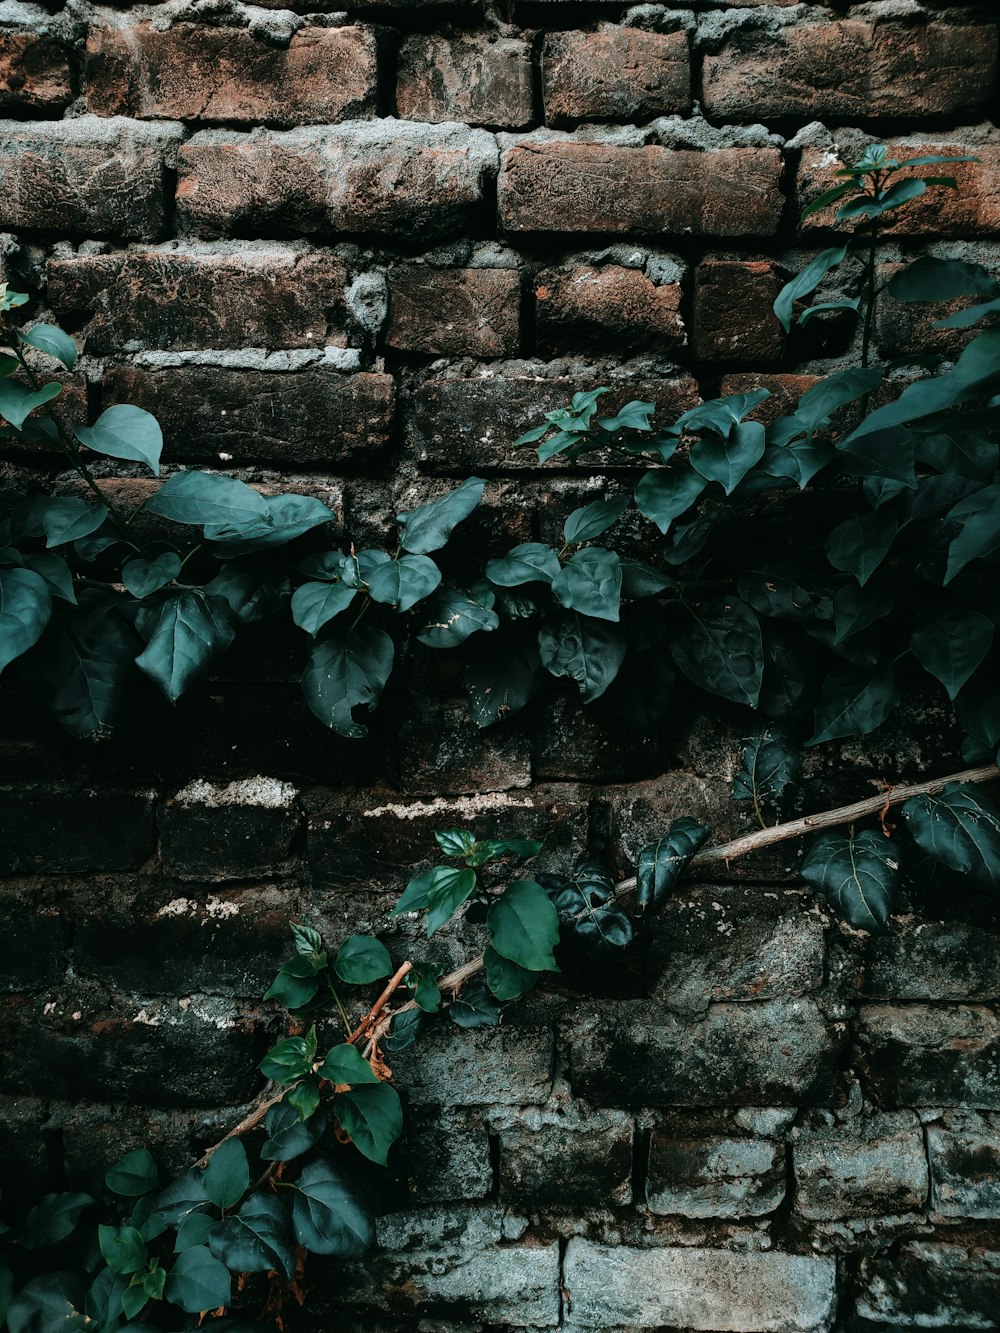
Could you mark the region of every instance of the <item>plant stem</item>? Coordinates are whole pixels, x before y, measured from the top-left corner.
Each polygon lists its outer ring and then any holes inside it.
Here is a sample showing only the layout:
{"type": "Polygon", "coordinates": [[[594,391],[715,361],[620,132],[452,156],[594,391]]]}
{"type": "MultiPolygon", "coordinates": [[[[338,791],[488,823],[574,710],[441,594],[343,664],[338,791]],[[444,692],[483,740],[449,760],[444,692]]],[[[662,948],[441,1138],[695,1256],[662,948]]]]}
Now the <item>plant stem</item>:
{"type": "MultiPolygon", "coordinates": [[[[878,228],[878,218],[873,217],[870,222],[869,246],[866,264],[866,277],[865,312],[863,325],[862,368],[868,368],[876,304],[876,267],[878,228]]],[[[876,171],[873,176],[873,197],[877,200],[881,183],[881,175],[876,171]]]]}

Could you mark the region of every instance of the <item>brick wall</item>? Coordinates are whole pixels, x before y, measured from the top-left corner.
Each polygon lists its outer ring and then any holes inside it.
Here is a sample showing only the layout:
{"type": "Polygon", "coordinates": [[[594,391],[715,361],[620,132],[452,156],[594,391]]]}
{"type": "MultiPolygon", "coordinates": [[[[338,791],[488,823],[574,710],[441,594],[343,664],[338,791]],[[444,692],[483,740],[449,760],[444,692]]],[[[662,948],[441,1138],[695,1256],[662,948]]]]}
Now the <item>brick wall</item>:
{"type": "MultiPolygon", "coordinates": [[[[707,396],[764,384],[783,402],[852,355],[852,329],[837,319],[785,338],[769,309],[779,286],[827,236],[823,214],[798,236],[795,214],[873,134],[909,153],[969,150],[958,195],[928,197],[886,239],[886,266],[922,249],[997,264],[1000,182],[995,5],[934,3],[613,5],[538,0],[505,8],[379,0],[334,13],[304,0],[288,8],[182,3],[55,9],[3,0],[0,28],[0,268],[78,336],[84,352],[69,401],[81,416],[127,396],[162,418],[167,464],[217,466],[256,484],[321,495],[353,540],[381,539],[394,514],[473,470],[491,480],[462,559],[555,531],[567,509],[606,485],[607,472],[533,467],[511,440],[575,389],[609,382],[618,400],[654,399],[666,417],[707,396]]],[[[614,978],[563,977],[491,1031],[441,1030],[395,1060],[409,1131],[382,1190],[384,1252],[359,1269],[316,1271],[306,1321],[351,1333],[675,1329],[768,1333],[1000,1326],[1000,925],[980,904],[916,895],[882,940],[847,931],[821,911],[784,850],[683,892],[614,978]]],[[[662,736],[637,736],[565,693],[486,734],[470,726],[447,660],[414,647],[366,742],[342,742],[313,723],[296,688],[298,646],[263,630],[174,711],[143,698],[143,726],[96,749],[71,743],[8,682],[0,715],[0,886],[7,930],[1,965],[0,1155],[12,1188],[88,1184],[126,1147],[149,1141],[167,1166],[216,1138],[259,1089],[254,1069],[275,1024],[257,1000],[284,954],[290,916],[330,935],[376,930],[400,959],[419,943],[388,911],[443,825],[543,839],[550,869],[589,852],[626,875],[640,846],[680,812],[714,823],[721,838],[748,827],[727,796],[740,734],[724,717],[695,717],[682,699],[662,736]]],[[[804,809],[857,797],[871,778],[915,776],[959,766],[951,719],[918,705],[866,742],[827,746],[808,758],[804,809]]],[[[0,464],[0,500],[22,495],[59,464],[9,455],[0,464]]],[[[884,356],[941,336],[895,311],[878,324],[884,356]]],[[[455,964],[479,942],[474,926],[435,937],[434,956],[455,964]]],[[[115,487],[141,495],[151,484],[124,466],[115,487]]]]}

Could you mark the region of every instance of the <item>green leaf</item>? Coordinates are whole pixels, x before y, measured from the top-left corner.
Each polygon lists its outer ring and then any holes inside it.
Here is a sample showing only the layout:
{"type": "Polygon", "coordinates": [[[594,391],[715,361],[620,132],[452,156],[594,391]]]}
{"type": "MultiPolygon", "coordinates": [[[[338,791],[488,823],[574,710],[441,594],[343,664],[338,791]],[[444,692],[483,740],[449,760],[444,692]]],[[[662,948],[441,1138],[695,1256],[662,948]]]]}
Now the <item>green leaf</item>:
{"type": "Polygon", "coordinates": [[[622,575],[622,597],[632,599],[640,599],[656,595],[668,588],[675,586],[674,580],[651,565],[637,560],[622,559],[621,563],[622,575]]]}
{"type": "Polygon", "coordinates": [[[839,737],[867,735],[882,723],[899,701],[894,669],[891,665],[876,674],[852,668],[833,673],[826,678],[815,711],[815,734],[805,743],[810,746],[839,737]]]}
{"type": "Polygon", "coordinates": [[[430,598],[423,610],[421,626],[416,635],[419,641],[431,647],[438,648],[454,647],[464,642],[473,634],[481,631],[490,632],[499,627],[499,618],[493,610],[485,607],[460,590],[441,589],[430,598]]]}
{"type": "Polygon", "coordinates": [[[805,221],[808,217],[817,212],[836,202],[846,194],[855,191],[858,187],[853,179],[826,190],[809,203],[802,211],[800,215],[800,223],[805,221]]]}
{"type": "Polygon", "coordinates": [[[499,954],[529,971],[558,970],[552,951],[559,940],[558,914],[542,887],[532,880],[518,880],[512,882],[498,899],[493,902],[487,914],[487,924],[492,948],[499,954]]]}
{"type": "Polygon", "coordinates": [[[921,850],[968,880],[976,888],[996,893],[1000,887],[1000,810],[974,784],[950,783],[939,794],[917,796],[905,802],[901,808],[909,833],[921,850]]]}
{"type": "Polygon", "coordinates": [[[854,298],[820,303],[805,310],[799,315],[798,320],[799,325],[804,327],[817,315],[832,313],[858,313],[860,305],[860,298],[854,298]]]}
{"type": "Polygon", "coordinates": [[[604,620],[615,622],[619,620],[622,579],[620,559],[615,552],[598,547],[586,547],[577,551],[552,581],[552,593],[557,602],[567,609],[604,620]]]}
{"type": "Polygon", "coordinates": [[[944,259],[922,256],[902,270],[894,274],[884,289],[895,299],[905,302],[946,301],[969,295],[994,295],[1000,288],[1000,283],[981,265],[954,259],[944,259]]]}
{"type": "Polygon", "coordinates": [[[18,336],[24,344],[44,352],[58,360],[69,370],[74,369],[78,356],[78,351],[72,338],[57,326],[38,324],[28,331],[18,330],[18,336]]]}
{"type": "Polygon", "coordinates": [[[311,1073],[313,1058],[305,1040],[300,1037],[290,1037],[281,1040],[271,1047],[259,1065],[260,1070],[265,1076],[279,1083],[292,1082],[311,1073]]]}
{"type": "Polygon", "coordinates": [[[673,636],[670,646],[676,664],[693,682],[710,692],[751,707],[757,706],[763,668],[763,654],[759,621],[751,608],[739,598],[719,598],[703,610],[687,606],[689,621],[686,632],[673,636]]]}
{"type": "Polygon", "coordinates": [[[174,704],[189,686],[205,674],[211,665],[231,644],[235,633],[228,604],[220,598],[208,597],[199,589],[179,589],[154,606],[146,605],[141,609],[138,625],[147,645],[135,661],[139,668],[159,686],[168,700],[174,704]]]}
{"type": "Polygon", "coordinates": [[[737,586],[740,597],[761,615],[797,623],[804,623],[832,618],[833,609],[831,598],[825,586],[811,578],[808,572],[792,564],[770,564],[761,569],[754,569],[738,577],[737,586]]]}
{"type": "MultiPolygon", "coordinates": [[[[647,432],[652,429],[650,418],[656,411],[656,404],[634,400],[622,407],[615,416],[598,418],[597,425],[606,432],[612,433],[626,429],[647,432]]],[[[581,538],[573,539],[567,537],[566,541],[586,539],[581,538]]]]}
{"type": "Polygon", "coordinates": [[[285,1096],[285,1101],[296,1113],[303,1122],[312,1117],[319,1108],[321,1100],[318,1086],[315,1079],[310,1076],[291,1086],[285,1096]]]}
{"type": "Polygon", "coordinates": [[[646,473],[635,488],[634,497],[637,506],[641,513],[655,523],[663,534],[667,533],[672,522],[686,512],[701,495],[707,484],[705,479],[692,470],[656,468],[646,473]]]}
{"type": "Polygon", "coordinates": [[[794,306],[795,302],[815,290],[829,271],[840,264],[847,257],[848,245],[823,250],[793,279],[783,287],[773,305],[773,311],[787,334],[790,332],[794,306]]]}
{"type": "Polygon", "coordinates": [[[104,1267],[97,1275],[86,1294],[83,1304],[84,1314],[99,1327],[109,1326],[114,1328],[123,1311],[123,1297],[130,1285],[128,1278],[110,1267],[104,1267]]]}
{"type": "Polygon", "coordinates": [[[564,526],[564,538],[567,545],[578,544],[591,540],[610,528],[620,517],[630,502],[629,495],[620,495],[598,500],[576,510],[567,519],[564,526]]]}
{"type": "Polygon", "coordinates": [[[269,1109],[266,1120],[267,1138],[259,1151],[263,1161],[290,1161],[310,1150],[320,1141],[327,1128],[327,1117],[322,1107],[304,1121],[300,1118],[296,1109],[281,1102],[269,1109]]]}
{"type": "Polygon", "coordinates": [[[470,866],[478,866],[496,858],[510,855],[525,858],[536,855],[541,849],[542,845],[540,841],[528,839],[489,839],[476,842],[465,863],[470,866]]]}
{"type": "Polygon", "coordinates": [[[388,976],[392,971],[391,959],[387,949],[380,941],[369,935],[351,935],[341,944],[333,963],[334,970],[341,980],[349,984],[365,985],[388,976]]]}
{"type": "Polygon", "coordinates": [[[53,497],[46,503],[43,522],[47,546],[51,547],[66,543],[88,535],[101,527],[108,515],[107,507],[103,504],[92,504],[80,498],[72,497],[53,497]]]}
{"type": "Polygon", "coordinates": [[[13,567],[0,567],[0,671],[30,648],[39,640],[49,621],[52,609],[52,597],[46,581],[37,573],[28,569],[13,567]]]}
{"type": "Polygon", "coordinates": [[[284,571],[269,565],[266,560],[246,558],[232,560],[224,565],[217,576],[205,585],[204,591],[210,596],[219,597],[226,601],[238,622],[242,624],[255,623],[283,609],[288,601],[290,592],[290,583],[284,571]]]}
{"type": "Polygon", "coordinates": [[[293,1186],[291,1215],[293,1231],[297,1242],[314,1254],[334,1255],[341,1258],[362,1258],[375,1242],[374,1218],[370,1208],[355,1186],[339,1173],[330,1162],[320,1159],[306,1163],[293,1186]]]}
{"type": "Polygon", "coordinates": [[[876,933],[882,932],[893,907],[899,874],[899,857],[895,846],[879,832],[867,830],[857,834],[828,833],[818,839],[803,862],[800,875],[808,883],[821,891],[832,907],[854,927],[876,933]]]}
{"type": "Polygon", "coordinates": [[[532,542],[519,545],[511,549],[504,558],[490,560],[486,567],[486,577],[499,587],[512,587],[536,581],[550,584],[559,573],[561,568],[556,552],[544,544],[532,542]]]}
{"type": "Polygon", "coordinates": [[[563,616],[540,630],[538,640],[542,663],[553,676],[569,678],[577,684],[584,700],[590,702],[602,695],[615,678],[625,656],[627,637],[620,627],[573,614],[563,616]]]}
{"type": "Polygon", "coordinates": [[[19,383],[3,378],[0,382],[0,418],[6,419],[15,430],[20,431],[26,419],[32,411],[57,397],[61,391],[61,386],[55,382],[44,385],[36,391],[29,390],[19,383]]]}
{"type": "Polygon", "coordinates": [[[89,1326],[88,1320],[80,1308],[78,1276],[74,1273],[62,1272],[49,1272],[27,1282],[21,1291],[10,1298],[7,1310],[7,1333],[83,1333],[89,1326]]]}
{"type": "Polygon", "coordinates": [[[967,328],[972,326],[988,316],[1000,312],[1000,297],[961,310],[934,322],[933,328],[938,329],[967,328]]]}
{"type": "Polygon", "coordinates": [[[26,1249],[35,1249],[59,1243],[69,1237],[75,1229],[82,1212],[94,1203],[94,1199],[88,1194],[77,1192],[48,1193],[28,1212],[24,1229],[23,1244],[26,1249]]]}
{"type": "Polygon", "coordinates": [[[356,1085],[378,1083],[380,1080],[371,1067],[354,1046],[344,1043],[330,1050],[318,1072],[319,1077],[328,1080],[334,1084],[356,1085]]]}
{"type": "Polygon", "coordinates": [[[353,710],[358,707],[375,708],[392,671],[394,652],[393,642],[385,632],[371,625],[361,625],[353,628],[337,629],[314,645],[302,677],[303,690],[310,709],[322,722],[340,735],[350,738],[362,738],[368,734],[367,728],[353,718],[353,710]]]}
{"type": "Polygon", "coordinates": [[[113,1271],[122,1274],[129,1275],[145,1268],[147,1263],[147,1246],[140,1232],[133,1226],[116,1226],[98,1225],[98,1235],[100,1250],[106,1262],[113,1271]]]}
{"type": "Polygon", "coordinates": [[[175,1253],[194,1247],[208,1244],[209,1238],[219,1224],[218,1220],[213,1214],[201,1212],[190,1212],[177,1228],[174,1246],[175,1253]]]}
{"type": "Polygon", "coordinates": [[[158,1173],[155,1161],[147,1148],[139,1148],[125,1154],[105,1175],[105,1183],[112,1192],[125,1197],[134,1198],[142,1197],[158,1187],[158,1173]]]}
{"type": "Polygon", "coordinates": [[[314,637],[323,626],[349,607],[357,595],[358,590],[343,583],[311,582],[298,587],[292,596],[291,605],[293,622],[314,637]]]}
{"type": "Polygon", "coordinates": [[[546,675],[539,656],[536,633],[528,631],[514,631],[501,636],[488,650],[465,666],[465,681],[470,713],[477,726],[485,727],[509,717],[525,706],[542,687],[546,675]]]}
{"type": "Polygon", "coordinates": [[[484,962],[488,988],[499,1001],[513,1000],[530,991],[536,983],[538,975],[501,956],[490,945],[484,952],[484,962]]]}
{"type": "Polygon", "coordinates": [[[205,1189],[202,1171],[191,1169],[168,1184],[161,1193],[157,1202],[157,1211],[169,1227],[178,1227],[192,1214],[205,1212],[211,1207],[205,1189]]]}
{"type": "Polygon", "coordinates": [[[458,1026],[464,1029],[472,1029],[495,1026],[499,1024],[502,1011],[501,1007],[480,983],[465,986],[460,996],[447,1008],[448,1016],[458,1026]]]}
{"type": "Polygon", "coordinates": [[[299,1009],[309,1004],[314,998],[319,988],[318,974],[325,965],[325,954],[320,958],[297,956],[284,964],[263,998],[267,1000],[275,1000],[291,1010],[299,1009]]]}
{"type": "Polygon", "coordinates": [[[720,483],[728,496],[763,456],[765,451],[765,428],[760,422],[746,421],[735,424],[725,439],[704,438],[695,443],[691,450],[690,461],[695,470],[708,481],[720,483]]]}
{"type": "Polygon", "coordinates": [[[296,1265],[290,1215],[282,1200],[271,1195],[255,1194],[248,1199],[234,1216],[227,1217],[213,1230],[208,1243],[212,1255],[234,1273],[265,1273],[273,1270],[282,1273],[288,1282],[295,1276],[296,1265]]]}
{"type": "Polygon", "coordinates": [[[771,725],[747,741],[743,751],[741,768],[734,780],[731,796],[734,800],[751,799],[759,809],[760,802],[778,802],[787,787],[796,785],[802,769],[802,755],[794,736],[788,729],[777,725],[771,725]]]}
{"type": "MultiPolygon", "coordinates": [[[[475,890],[478,881],[474,870],[442,868],[430,873],[427,891],[427,913],[425,927],[428,938],[445,925],[475,890]]],[[[405,895],[399,906],[405,901],[405,895]]]]}
{"type": "Polygon", "coordinates": [[[443,854],[450,857],[465,857],[470,853],[476,842],[474,833],[469,830],[446,830],[434,833],[435,840],[443,854]]]}
{"type": "Polygon", "coordinates": [[[927,671],[942,683],[952,701],[986,658],[994,640],[995,628],[992,621],[980,613],[969,610],[957,610],[936,615],[926,621],[913,635],[909,642],[914,654],[927,671]]]}
{"type": "Polygon", "coordinates": [[[254,490],[240,481],[215,474],[196,471],[184,471],[172,475],[146,503],[146,511],[180,523],[195,525],[225,525],[234,529],[271,522],[266,501],[254,490]]]}
{"type": "Polygon", "coordinates": [[[336,1095],[334,1099],[334,1112],[344,1130],[361,1153],[370,1160],[384,1166],[390,1149],[402,1133],[402,1111],[399,1096],[394,1088],[385,1083],[378,1082],[371,1086],[360,1086],[336,1095]]]}
{"type": "Polygon", "coordinates": [[[875,367],[864,369],[851,369],[835,373],[813,386],[802,395],[794,415],[810,437],[818,429],[827,423],[834,412],[872,392],[880,386],[885,371],[880,368],[875,367]]]}
{"type": "Polygon", "coordinates": [[[237,1203],[249,1187],[250,1177],[246,1151],[239,1138],[230,1138],[223,1142],[213,1153],[204,1171],[204,1185],[209,1200],[222,1209],[229,1209],[237,1203]]]}
{"type": "Polygon", "coordinates": [[[166,552],[154,558],[138,557],[129,561],[122,569],[122,581],[135,598],[142,599],[157,591],[175,579],[182,569],[182,559],[174,552],[166,552]]]}
{"type": "Polygon", "coordinates": [[[832,642],[835,647],[851,636],[884,618],[891,612],[893,605],[893,595],[888,585],[860,587],[855,584],[847,584],[835,593],[833,606],[835,635],[832,642]]]}
{"type": "Polygon", "coordinates": [[[972,560],[990,555],[1000,548],[1000,482],[988,487],[961,501],[948,513],[946,523],[953,528],[959,528],[958,535],[950,542],[945,584],[950,583],[972,560]]]}
{"type": "Polygon", "coordinates": [[[711,833],[710,826],[701,825],[689,817],[683,816],[672,821],[665,836],[641,849],[637,864],[638,902],[641,907],[660,910],[692,859],[711,833]]]}
{"type": "Polygon", "coordinates": [[[294,494],[283,494],[262,499],[267,513],[257,519],[226,519],[206,524],[204,533],[205,539],[215,544],[215,553],[222,557],[234,557],[256,553],[286,544],[316,527],[331,523],[336,516],[318,497],[294,494]]]}
{"type": "Polygon", "coordinates": [[[188,1313],[197,1314],[228,1305],[231,1298],[231,1282],[229,1269],[212,1255],[208,1247],[196,1246],[186,1250],[178,1256],[166,1279],[164,1291],[166,1300],[188,1313]]]}
{"type": "Polygon", "coordinates": [[[419,1009],[397,1011],[392,1018],[388,1035],[382,1042],[383,1049],[391,1053],[402,1051],[415,1043],[426,1022],[425,1014],[419,1009]]]}
{"type": "Polygon", "coordinates": [[[433,561],[422,555],[408,555],[396,560],[392,560],[376,569],[367,582],[369,594],[374,601],[394,606],[398,612],[403,613],[428,596],[437,588],[441,580],[441,571],[433,561]]]}
{"type": "Polygon", "coordinates": [[[484,480],[473,477],[465,480],[457,489],[414,510],[397,514],[397,521],[400,525],[400,543],[405,551],[415,554],[427,554],[446,545],[456,525],[470,515],[480,502],[486,485],[484,480]]]}
{"type": "Polygon", "coordinates": [[[121,404],[105,409],[92,427],[77,426],[73,428],[77,439],[95,452],[119,459],[139,461],[146,464],[154,474],[158,475],[163,442],[162,431],[156,419],[148,412],[135,406],[121,404]]]}
{"type": "Polygon", "coordinates": [[[583,946],[586,951],[605,958],[628,945],[633,937],[632,925],[625,911],[613,901],[614,886],[610,876],[599,866],[593,863],[584,863],[577,867],[572,879],[556,878],[554,883],[544,885],[561,923],[569,928],[572,938],[583,946]]]}
{"type": "Polygon", "coordinates": [[[864,586],[886,556],[897,534],[898,522],[894,513],[888,510],[877,511],[853,515],[835,528],[831,533],[825,547],[828,559],[835,568],[854,575],[860,586],[864,586]]]}

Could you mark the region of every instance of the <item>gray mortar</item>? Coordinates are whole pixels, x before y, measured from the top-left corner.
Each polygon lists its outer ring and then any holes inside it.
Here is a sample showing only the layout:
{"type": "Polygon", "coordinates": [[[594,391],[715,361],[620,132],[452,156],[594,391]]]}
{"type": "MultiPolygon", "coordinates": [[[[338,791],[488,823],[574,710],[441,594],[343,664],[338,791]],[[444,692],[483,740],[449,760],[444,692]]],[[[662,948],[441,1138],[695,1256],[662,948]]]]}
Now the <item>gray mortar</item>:
{"type": "Polygon", "coordinates": [[[349,314],[360,328],[372,337],[376,337],[384,324],[388,311],[388,290],[384,274],[377,272],[366,272],[357,276],[346,291],[346,304],[349,314]]]}

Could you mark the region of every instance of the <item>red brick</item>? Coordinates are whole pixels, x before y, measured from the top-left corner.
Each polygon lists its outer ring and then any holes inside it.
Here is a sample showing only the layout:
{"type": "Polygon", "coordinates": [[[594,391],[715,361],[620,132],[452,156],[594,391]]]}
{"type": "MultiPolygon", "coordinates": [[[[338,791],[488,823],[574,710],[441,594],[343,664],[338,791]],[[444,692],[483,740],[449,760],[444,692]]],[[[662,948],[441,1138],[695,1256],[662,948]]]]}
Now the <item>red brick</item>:
{"type": "MultiPolygon", "coordinates": [[[[904,144],[890,142],[888,146],[895,159],[902,162],[909,158],[934,154],[976,157],[979,161],[924,169],[931,174],[946,174],[957,180],[957,190],[930,187],[924,196],[885,218],[883,222],[897,235],[958,237],[965,238],[993,235],[1000,231],[1000,144],[967,145],[947,139],[917,141],[912,137],[904,144]]],[[[839,181],[835,173],[843,162],[854,162],[860,155],[860,149],[850,150],[834,145],[810,147],[803,149],[796,181],[796,204],[800,209],[839,181]]],[[[803,225],[805,232],[835,226],[836,205],[812,214],[803,225]]],[[[912,173],[902,172],[896,179],[902,179],[912,173]]]]}
{"type": "Polygon", "coordinates": [[[751,418],[769,424],[783,415],[791,414],[795,409],[801,396],[821,380],[820,376],[804,374],[763,374],[750,372],[730,374],[723,377],[720,388],[721,396],[749,393],[760,388],[768,389],[772,397],[765,400],[750,414],[751,418]]]}
{"type": "Polygon", "coordinates": [[[533,80],[530,44],[518,38],[504,37],[491,40],[480,34],[451,38],[419,34],[404,39],[399,56],[397,91],[398,114],[405,119],[434,123],[449,121],[514,129],[527,127],[533,119],[533,80]]]}
{"type": "Polygon", "coordinates": [[[776,230],[783,204],[778,186],[782,157],[777,149],[729,148],[703,152],[650,146],[632,147],[595,143],[554,141],[522,143],[503,153],[499,183],[499,210],[501,225],[511,232],[570,232],[672,234],[716,236],[772,236],[776,230]]]}
{"type": "Polygon", "coordinates": [[[591,265],[541,271],[535,279],[537,349],[546,354],[564,351],[607,350],[609,337],[620,351],[633,351],[652,346],[681,347],[686,340],[683,322],[679,313],[681,290],[679,282],[656,285],[642,270],[611,264],[598,267],[591,265]]]}
{"type": "Polygon", "coordinates": [[[543,91],[546,124],[557,125],[585,120],[641,120],[672,113],[687,114],[691,104],[691,84],[688,39],[686,32],[664,34],[608,25],[595,32],[567,32],[550,34],[545,41],[542,69],[543,91]]]}
{"type": "Polygon", "coordinates": [[[0,29],[0,112],[49,112],[63,109],[74,97],[74,81],[67,44],[55,37],[24,31],[0,29]]]}
{"type": "Polygon", "coordinates": [[[336,127],[256,132],[252,135],[223,131],[204,131],[186,143],[179,154],[178,215],[183,228],[208,237],[230,234],[309,234],[317,232],[406,233],[408,237],[443,234],[463,229],[476,206],[481,205],[496,162],[495,140],[485,132],[452,125],[432,126],[387,120],[336,127]]]}
{"type": "Polygon", "coordinates": [[[387,345],[402,350],[442,355],[468,355],[496,357],[516,355],[519,345],[520,274],[515,270],[489,269],[440,269],[418,267],[394,271],[390,278],[390,308],[387,345]]]}
{"type": "Polygon", "coordinates": [[[253,462],[268,462],[294,466],[310,466],[325,463],[374,463],[388,445],[395,389],[391,375],[367,372],[347,375],[321,369],[293,372],[244,371],[201,366],[184,366],[159,370],[118,367],[106,371],[103,387],[105,401],[139,403],[157,417],[164,430],[164,459],[180,461],[216,460],[227,454],[237,466],[253,462]]]}
{"type": "Polygon", "coordinates": [[[745,122],[790,117],[806,119],[840,117],[924,119],[980,109],[997,88],[997,26],[990,24],[955,25],[935,22],[920,26],[847,20],[782,28],[768,34],[752,27],[734,34],[719,54],[706,56],[703,75],[704,108],[710,116],[745,122]]]}
{"type": "Polygon", "coordinates": [[[154,125],[118,119],[110,121],[90,116],[49,123],[0,122],[0,227],[55,231],[61,236],[82,233],[89,236],[119,236],[129,239],[156,239],[163,227],[164,163],[171,158],[182,135],[181,125],[154,125]]]}
{"type": "Polygon", "coordinates": [[[162,32],[146,22],[122,26],[96,26],[88,37],[86,75],[89,108],[97,114],[190,120],[208,123],[289,125],[328,122],[374,115],[377,83],[376,39],[370,29],[358,26],[333,28],[306,26],[295,32],[286,48],[239,28],[180,23],[162,32]]]}
{"type": "Polygon", "coordinates": [[[780,359],[785,353],[787,343],[786,336],[772,310],[773,303],[784,283],[775,264],[768,261],[706,261],[698,266],[695,276],[693,339],[695,354],[699,360],[722,361],[771,361],[780,359]]]}

